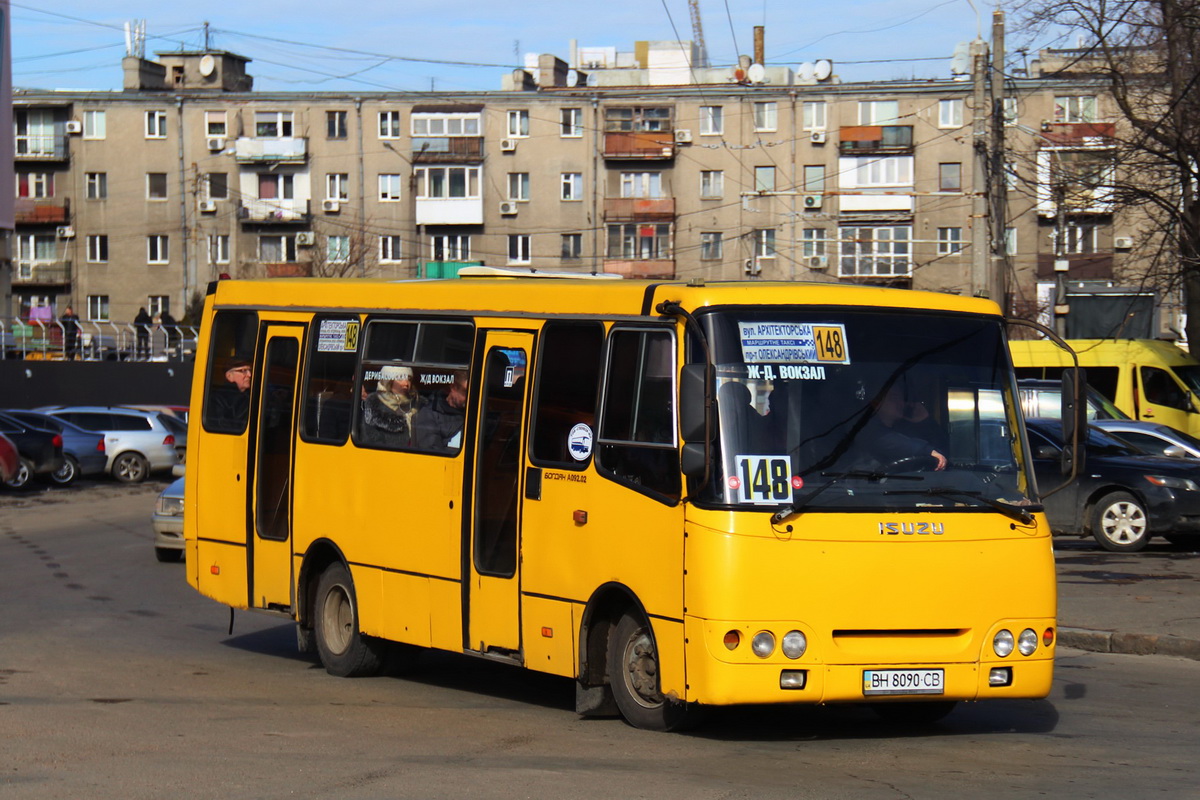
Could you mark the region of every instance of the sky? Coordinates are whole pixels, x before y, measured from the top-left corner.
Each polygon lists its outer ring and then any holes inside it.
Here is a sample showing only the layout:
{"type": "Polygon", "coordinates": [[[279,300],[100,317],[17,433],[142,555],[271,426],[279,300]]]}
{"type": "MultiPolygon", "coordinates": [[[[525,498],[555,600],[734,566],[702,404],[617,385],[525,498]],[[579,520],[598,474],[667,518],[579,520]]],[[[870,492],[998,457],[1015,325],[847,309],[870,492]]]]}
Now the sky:
{"type": "MultiPolygon", "coordinates": [[[[502,77],[524,63],[526,53],[552,53],[567,60],[572,39],[581,47],[611,47],[630,52],[636,40],[673,41],[693,39],[688,0],[607,0],[600,6],[566,0],[425,0],[332,2],[312,0],[277,2],[212,0],[202,3],[151,3],[144,0],[12,0],[13,86],[44,89],[121,90],[126,22],[145,20],[147,52],[204,49],[206,22],[209,47],[248,56],[257,91],[455,91],[500,90],[502,77]]],[[[950,78],[950,59],[957,44],[974,39],[980,30],[990,40],[992,6],[983,0],[699,0],[703,32],[712,66],[733,65],[739,54],[753,54],[753,27],[764,25],[767,66],[792,66],[828,58],[843,81],[950,78]]],[[[1010,32],[1010,50],[1019,38],[1010,32]]]]}

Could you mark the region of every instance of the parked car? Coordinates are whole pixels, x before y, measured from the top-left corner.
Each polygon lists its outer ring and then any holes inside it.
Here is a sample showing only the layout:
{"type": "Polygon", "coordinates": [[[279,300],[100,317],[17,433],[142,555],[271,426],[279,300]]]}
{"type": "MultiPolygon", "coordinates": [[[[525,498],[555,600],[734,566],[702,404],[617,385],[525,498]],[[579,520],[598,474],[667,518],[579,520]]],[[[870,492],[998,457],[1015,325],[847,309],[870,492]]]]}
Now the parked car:
{"type": "Polygon", "coordinates": [[[152,523],[155,533],[155,554],[159,562],[175,562],[183,559],[184,553],[183,519],[184,479],[180,477],[163,490],[158,497],[152,517],[152,523]]]}
{"type": "MultiPolygon", "coordinates": [[[[1059,418],[1061,414],[1061,380],[1039,379],[1019,379],[1018,384],[1018,391],[1023,413],[1026,418],[1059,418]]],[[[1088,406],[1087,415],[1088,420],[1105,420],[1109,419],[1126,420],[1130,418],[1093,387],[1089,385],[1086,392],[1088,406]]]]}
{"type": "Polygon", "coordinates": [[[1151,454],[1180,458],[1200,460],[1200,439],[1158,423],[1130,420],[1097,420],[1092,423],[1097,427],[1151,454]]]}
{"type": "Polygon", "coordinates": [[[61,468],[63,463],[63,438],[58,433],[34,427],[0,412],[0,431],[16,445],[19,455],[19,464],[15,475],[5,482],[9,487],[18,489],[26,487],[35,476],[49,477],[53,473],[61,468]]]}
{"type": "MultiPolygon", "coordinates": [[[[1051,530],[1057,533],[1092,535],[1101,546],[1110,551],[1138,551],[1144,548],[1153,536],[1160,535],[1172,542],[1194,538],[1200,531],[1200,466],[1180,459],[1151,455],[1090,424],[1085,445],[1086,465],[1073,483],[1044,499],[1051,530]]],[[[1065,477],[1061,474],[1062,430],[1059,420],[1026,420],[1035,474],[1040,491],[1061,485],[1065,477]]]]}
{"type": "Polygon", "coordinates": [[[0,434],[0,482],[6,483],[16,475],[20,465],[19,454],[16,446],[12,441],[2,434],[0,434]]]}
{"type": "Polygon", "coordinates": [[[122,407],[148,411],[159,411],[172,417],[177,419],[186,424],[188,420],[189,407],[185,406],[171,405],[152,405],[130,404],[122,404],[122,407]]]}
{"type": "Polygon", "coordinates": [[[69,421],[87,430],[104,433],[108,460],[106,471],[119,482],[134,483],[144,481],[152,472],[169,470],[181,460],[177,447],[179,429],[164,420],[168,417],[160,412],[144,411],[121,407],[101,406],[52,406],[36,409],[52,416],[69,421]]]}
{"type": "Polygon", "coordinates": [[[51,480],[59,485],[68,485],[79,477],[91,477],[104,474],[108,461],[104,434],[82,429],[68,421],[39,412],[20,409],[7,409],[3,413],[35,427],[56,432],[62,435],[64,459],[62,467],[50,475],[51,480]]]}

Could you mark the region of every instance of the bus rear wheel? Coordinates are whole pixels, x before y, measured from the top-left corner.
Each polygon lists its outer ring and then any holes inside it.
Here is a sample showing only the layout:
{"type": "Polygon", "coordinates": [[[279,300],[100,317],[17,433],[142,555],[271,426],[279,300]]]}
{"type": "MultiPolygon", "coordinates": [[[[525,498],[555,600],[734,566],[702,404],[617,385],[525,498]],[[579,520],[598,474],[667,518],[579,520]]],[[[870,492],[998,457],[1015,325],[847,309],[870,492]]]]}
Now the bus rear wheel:
{"type": "Polygon", "coordinates": [[[360,633],[355,591],[349,570],[344,564],[334,563],[325,569],[318,582],[314,612],[314,632],[320,658],[328,673],[341,677],[360,677],[378,674],[382,667],[386,643],[360,633]]]}
{"type": "Polygon", "coordinates": [[[699,708],[666,698],[659,692],[659,662],[656,645],[649,624],[627,611],[612,630],[608,645],[608,674],[614,699],[623,717],[632,727],[657,731],[682,730],[699,723],[699,708]]]}

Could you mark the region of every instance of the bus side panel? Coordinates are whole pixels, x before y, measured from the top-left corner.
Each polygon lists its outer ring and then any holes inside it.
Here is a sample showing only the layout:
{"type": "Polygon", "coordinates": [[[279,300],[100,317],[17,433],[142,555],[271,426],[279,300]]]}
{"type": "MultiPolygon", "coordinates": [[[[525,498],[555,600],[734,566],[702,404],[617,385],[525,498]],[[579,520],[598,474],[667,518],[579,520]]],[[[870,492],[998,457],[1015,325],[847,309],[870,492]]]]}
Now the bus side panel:
{"type": "Polygon", "coordinates": [[[351,571],[358,606],[359,626],[362,633],[372,636],[384,637],[385,621],[383,593],[383,573],[376,568],[351,563],[351,571]]]}
{"type": "Polygon", "coordinates": [[[577,648],[572,609],[575,604],[546,598],[524,597],[522,609],[522,640],[526,667],[543,672],[574,678],[577,673],[577,648]]]}
{"type": "Polygon", "coordinates": [[[433,648],[462,653],[462,630],[463,626],[461,585],[458,581],[430,579],[429,584],[430,610],[430,641],[433,648]]]}
{"type": "Polygon", "coordinates": [[[424,647],[430,647],[430,582],[428,578],[393,572],[384,572],[382,578],[382,617],[379,635],[387,639],[424,647]]]}
{"type": "Polygon", "coordinates": [[[248,582],[246,548],[242,545],[200,540],[196,542],[195,562],[197,571],[197,590],[204,595],[226,605],[242,609],[247,608],[247,588],[248,582]]]}

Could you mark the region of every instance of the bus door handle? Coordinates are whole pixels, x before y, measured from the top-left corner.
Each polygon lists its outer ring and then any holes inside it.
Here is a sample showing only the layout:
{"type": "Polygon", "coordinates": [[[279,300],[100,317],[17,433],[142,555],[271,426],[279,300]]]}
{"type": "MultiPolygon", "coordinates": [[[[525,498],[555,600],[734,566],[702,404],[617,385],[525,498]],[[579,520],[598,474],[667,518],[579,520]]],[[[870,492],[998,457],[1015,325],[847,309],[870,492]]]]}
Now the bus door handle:
{"type": "Polygon", "coordinates": [[[525,498],[529,500],[536,500],[540,501],[542,498],[542,469],[535,467],[527,467],[525,477],[525,498]]]}

